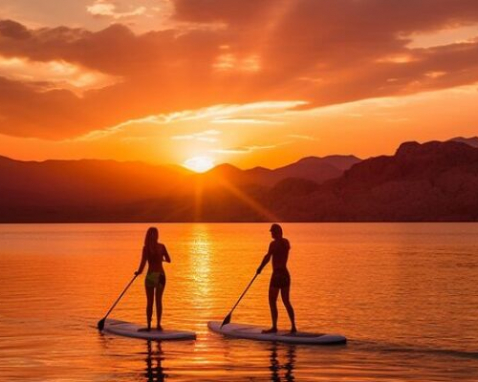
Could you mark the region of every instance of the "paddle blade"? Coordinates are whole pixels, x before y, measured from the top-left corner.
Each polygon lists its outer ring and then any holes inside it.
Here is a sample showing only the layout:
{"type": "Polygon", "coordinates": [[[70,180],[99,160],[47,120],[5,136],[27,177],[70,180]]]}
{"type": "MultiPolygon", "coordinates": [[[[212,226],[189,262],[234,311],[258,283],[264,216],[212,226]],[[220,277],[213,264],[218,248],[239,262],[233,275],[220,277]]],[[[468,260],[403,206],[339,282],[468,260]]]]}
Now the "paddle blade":
{"type": "Polygon", "coordinates": [[[105,318],[104,318],[100,320],[97,325],[98,329],[98,330],[102,331],[104,328],[105,322],[105,318]]]}
{"type": "Polygon", "coordinates": [[[228,314],[224,320],[221,325],[221,328],[225,325],[229,324],[231,320],[231,314],[228,314]]]}

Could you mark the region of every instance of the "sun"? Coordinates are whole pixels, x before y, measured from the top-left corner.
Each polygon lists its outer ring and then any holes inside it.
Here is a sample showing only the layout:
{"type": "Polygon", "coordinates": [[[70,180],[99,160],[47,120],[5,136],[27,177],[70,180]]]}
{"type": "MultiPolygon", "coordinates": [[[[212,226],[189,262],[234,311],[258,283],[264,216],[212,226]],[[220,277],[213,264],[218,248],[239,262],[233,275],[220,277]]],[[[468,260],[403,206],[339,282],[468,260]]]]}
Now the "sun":
{"type": "Polygon", "coordinates": [[[207,171],[214,167],[214,162],[212,158],[205,156],[198,156],[190,158],[183,163],[183,166],[193,171],[198,173],[202,173],[207,171]]]}

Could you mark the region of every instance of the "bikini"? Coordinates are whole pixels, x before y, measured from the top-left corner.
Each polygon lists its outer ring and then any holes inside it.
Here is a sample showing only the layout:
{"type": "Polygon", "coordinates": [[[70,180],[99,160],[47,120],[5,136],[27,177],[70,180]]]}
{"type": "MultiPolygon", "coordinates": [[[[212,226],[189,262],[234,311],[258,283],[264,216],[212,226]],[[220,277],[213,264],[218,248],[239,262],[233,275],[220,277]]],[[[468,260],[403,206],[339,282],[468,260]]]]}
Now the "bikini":
{"type": "Polygon", "coordinates": [[[149,272],[146,274],[145,281],[145,286],[148,287],[155,288],[153,287],[158,287],[160,286],[164,288],[166,283],[166,277],[164,272],[149,272]]]}

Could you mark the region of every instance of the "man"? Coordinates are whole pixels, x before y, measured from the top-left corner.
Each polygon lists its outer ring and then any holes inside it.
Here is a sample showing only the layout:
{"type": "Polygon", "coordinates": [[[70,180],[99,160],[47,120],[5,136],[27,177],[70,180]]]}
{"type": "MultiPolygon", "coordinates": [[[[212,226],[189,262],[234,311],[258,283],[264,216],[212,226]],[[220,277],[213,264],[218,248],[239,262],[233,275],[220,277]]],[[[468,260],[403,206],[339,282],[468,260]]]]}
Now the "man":
{"type": "Polygon", "coordinates": [[[272,263],[273,271],[270,282],[269,291],[269,302],[272,320],[272,326],[269,330],[264,330],[263,333],[277,333],[277,321],[278,317],[277,302],[279,292],[280,290],[282,299],[287,311],[291,322],[291,334],[297,331],[295,323],[295,318],[294,311],[289,299],[290,286],[291,282],[289,272],[287,268],[287,263],[290,247],[289,241],[283,237],[283,232],[281,226],[277,224],[273,224],[270,229],[271,235],[274,240],[270,243],[268,252],[257,270],[258,275],[272,258],[272,263]]]}

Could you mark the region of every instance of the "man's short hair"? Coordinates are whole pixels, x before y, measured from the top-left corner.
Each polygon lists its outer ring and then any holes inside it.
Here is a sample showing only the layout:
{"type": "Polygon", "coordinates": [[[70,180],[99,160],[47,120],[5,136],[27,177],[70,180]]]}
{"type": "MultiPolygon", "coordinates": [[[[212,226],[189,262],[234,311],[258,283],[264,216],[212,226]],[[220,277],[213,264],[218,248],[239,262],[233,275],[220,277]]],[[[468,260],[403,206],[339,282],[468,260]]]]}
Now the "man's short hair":
{"type": "Polygon", "coordinates": [[[279,224],[275,223],[271,225],[270,232],[277,232],[282,234],[283,232],[282,228],[279,224]]]}

